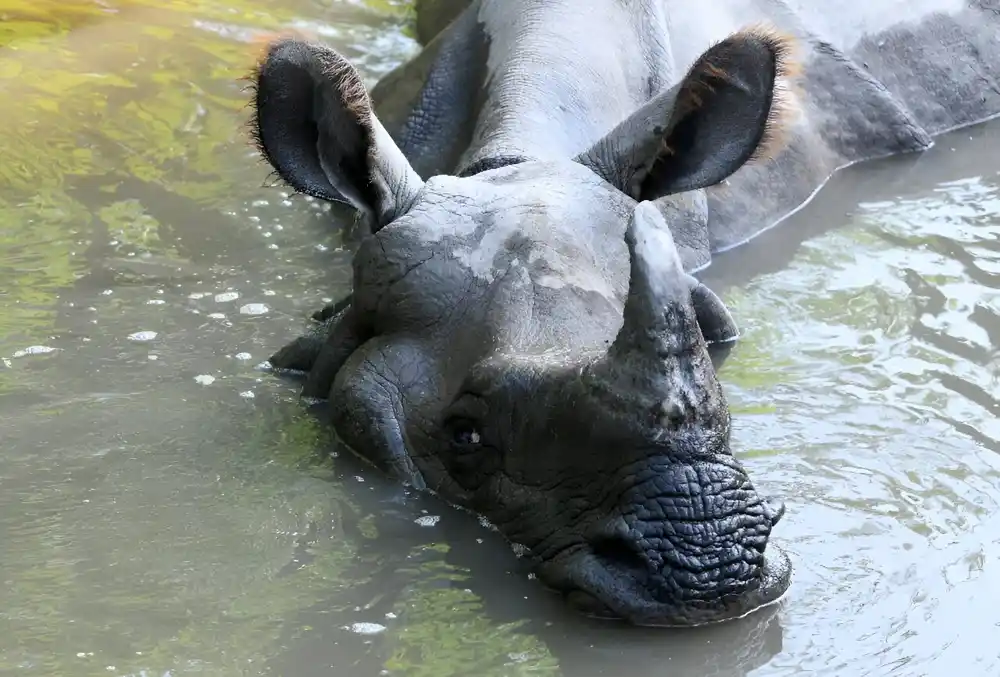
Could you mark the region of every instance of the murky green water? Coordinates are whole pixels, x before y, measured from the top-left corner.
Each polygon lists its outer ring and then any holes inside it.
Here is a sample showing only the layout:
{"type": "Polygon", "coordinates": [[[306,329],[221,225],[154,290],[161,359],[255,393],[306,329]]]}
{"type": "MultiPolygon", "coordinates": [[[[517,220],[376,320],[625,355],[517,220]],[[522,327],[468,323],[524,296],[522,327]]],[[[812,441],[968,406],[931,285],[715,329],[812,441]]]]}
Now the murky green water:
{"type": "Polygon", "coordinates": [[[493,532],[426,497],[407,496],[350,457],[337,454],[329,433],[297,398],[297,385],[257,371],[255,366],[306,324],[307,313],[348,288],[347,253],[322,207],[263,185],[267,172],[244,140],[245,96],[237,79],[253,60],[257,35],[289,27],[314,31],[357,61],[372,81],[417,48],[407,35],[406,3],[374,0],[0,0],[0,149],[0,674],[32,676],[147,675],[477,675],[996,675],[1000,662],[1000,283],[1000,124],[987,125],[947,137],[931,153],[846,172],[794,219],[719,261],[707,276],[732,304],[747,336],[723,371],[735,418],[734,444],[760,487],[785,496],[789,510],[777,533],[795,559],[795,584],[783,606],[738,622],[703,630],[657,633],[578,619],[534,583],[493,532]]]}

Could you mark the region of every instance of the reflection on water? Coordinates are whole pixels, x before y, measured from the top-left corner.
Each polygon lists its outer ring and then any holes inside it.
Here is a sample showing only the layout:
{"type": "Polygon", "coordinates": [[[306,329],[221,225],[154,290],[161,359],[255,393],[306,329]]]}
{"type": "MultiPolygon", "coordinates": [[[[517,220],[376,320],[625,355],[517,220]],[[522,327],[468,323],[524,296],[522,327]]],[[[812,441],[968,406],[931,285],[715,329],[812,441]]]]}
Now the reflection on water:
{"type": "Polygon", "coordinates": [[[717,266],[750,260],[757,273],[726,292],[749,336],[725,370],[740,448],[752,459],[757,479],[788,497],[788,523],[781,523],[797,566],[796,589],[782,616],[787,661],[778,655],[770,664],[777,674],[795,674],[804,667],[828,674],[887,674],[894,665],[904,674],[932,675],[963,668],[970,674],[991,674],[1000,664],[996,646],[1000,620],[984,601],[1000,583],[1000,509],[1000,429],[998,425],[1000,345],[1000,276],[989,272],[1000,267],[1000,181],[993,155],[1000,146],[1000,127],[990,125],[945,138],[925,157],[901,159],[850,172],[799,217],[717,266]],[[785,249],[784,260],[758,263],[777,249],[785,249]]]}
{"type": "Polygon", "coordinates": [[[797,567],[793,587],[784,605],[724,626],[679,632],[638,630],[579,619],[537,586],[499,537],[471,517],[391,485],[336,447],[329,430],[298,400],[296,385],[261,372],[255,366],[300,329],[317,304],[346,290],[348,253],[325,208],[262,184],[267,172],[245,143],[240,83],[261,33],[294,26],[318,34],[359,61],[371,81],[411,53],[406,3],[374,0],[73,0],[0,0],[0,90],[6,99],[0,170],[0,544],[0,674],[23,675],[691,675],[989,675],[1000,670],[1000,628],[992,600],[1000,587],[1000,175],[1000,125],[955,133],[928,154],[852,169],[826,188],[811,207],[746,247],[725,255],[706,275],[733,306],[746,336],[722,371],[734,413],[734,443],[761,489],[785,496],[789,510],[778,531],[797,567]]]}

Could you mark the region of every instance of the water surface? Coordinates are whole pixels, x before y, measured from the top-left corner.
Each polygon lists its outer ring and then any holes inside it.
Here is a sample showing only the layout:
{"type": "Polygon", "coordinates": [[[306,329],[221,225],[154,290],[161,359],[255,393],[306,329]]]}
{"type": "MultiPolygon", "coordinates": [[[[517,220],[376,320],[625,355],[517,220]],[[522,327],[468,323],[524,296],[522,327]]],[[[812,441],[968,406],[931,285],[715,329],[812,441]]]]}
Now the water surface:
{"type": "Polygon", "coordinates": [[[723,626],[682,632],[640,630],[579,619],[539,587],[493,531],[430,498],[408,495],[337,448],[327,427],[297,399],[297,386],[255,368],[305,325],[309,311],[347,291],[349,251],[327,208],[269,185],[266,168],[246,144],[241,82],[264,34],[290,27],[315,33],[356,60],[370,83],[414,51],[406,2],[345,0],[0,0],[0,85],[6,121],[0,132],[0,549],[0,674],[30,676],[161,675],[673,675],[994,675],[1000,666],[1000,419],[1000,123],[946,136],[929,153],[853,169],[832,182],[808,208],[753,243],[721,257],[705,275],[731,305],[746,335],[722,371],[734,416],[734,446],[761,490],[785,496],[789,511],[776,532],[795,561],[794,585],[783,605],[723,626]]]}

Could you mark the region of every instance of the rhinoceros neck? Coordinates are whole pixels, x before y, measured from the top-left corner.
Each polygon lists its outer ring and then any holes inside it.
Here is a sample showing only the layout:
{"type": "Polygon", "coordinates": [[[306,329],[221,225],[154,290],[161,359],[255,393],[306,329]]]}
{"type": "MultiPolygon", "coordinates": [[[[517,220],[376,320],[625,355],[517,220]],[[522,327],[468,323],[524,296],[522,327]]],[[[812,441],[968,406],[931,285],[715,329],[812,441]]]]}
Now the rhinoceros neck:
{"type": "Polygon", "coordinates": [[[661,89],[670,79],[673,61],[667,46],[664,18],[658,0],[511,0],[481,0],[477,19],[488,43],[482,101],[470,144],[459,163],[459,169],[479,164],[492,158],[565,159],[587,149],[621,120],[661,89]]]}

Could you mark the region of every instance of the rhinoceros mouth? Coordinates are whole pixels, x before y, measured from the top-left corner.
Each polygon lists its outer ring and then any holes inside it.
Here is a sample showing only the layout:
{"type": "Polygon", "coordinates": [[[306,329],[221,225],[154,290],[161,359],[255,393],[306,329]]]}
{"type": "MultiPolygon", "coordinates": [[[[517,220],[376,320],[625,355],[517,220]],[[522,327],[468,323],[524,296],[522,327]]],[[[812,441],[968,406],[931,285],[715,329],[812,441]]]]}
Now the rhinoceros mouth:
{"type": "Polygon", "coordinates": [[[756,586],[741,593],[710,601],[685,601],[678,603],[663,602],[637,578],[622,572],[608,572],[606,566],[595,566],[589,555],[583,555],[571,566],[569,575],[560,582],[558,588],[569,607],[586,616],[601,620],[625,622],[636,626],[658,628],[689,628],[734,621],[781,602],[790,587],[792,568],[790,559],[785,551],[770,543],[756,586]],[[593,575],[600,570],[604,575],[593,575]]]}

